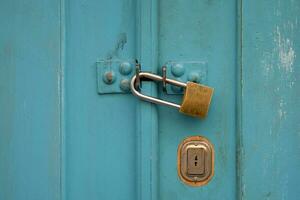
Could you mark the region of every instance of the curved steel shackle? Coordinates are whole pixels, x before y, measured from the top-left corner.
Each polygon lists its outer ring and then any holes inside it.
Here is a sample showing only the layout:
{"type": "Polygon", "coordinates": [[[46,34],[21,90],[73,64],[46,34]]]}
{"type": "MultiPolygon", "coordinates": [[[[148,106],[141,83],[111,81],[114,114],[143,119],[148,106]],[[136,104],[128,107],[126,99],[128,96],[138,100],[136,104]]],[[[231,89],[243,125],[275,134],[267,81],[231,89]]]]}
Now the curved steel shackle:
{"type": "MultiPolygon", "coordinates": [[[[130,85],[132,93],[136,96],[145,101],[146,101],[157,104],[169,106],[180,109],[181,106],[175,103],[170,102],[150,96],[145,95],[139,92],[135,87],[136,75],[131,79],[131,83],[130,85]]],[[[167,83],[181,87],[185,88],[186,87],[186,83],[181,82],[171,79],[166,78],[165,81],[161,76],[147,72],[141,72],[137,75],[141,78],[145,78],[150,79],[157,82],[160,81],[164,81],[167,83]]]]}

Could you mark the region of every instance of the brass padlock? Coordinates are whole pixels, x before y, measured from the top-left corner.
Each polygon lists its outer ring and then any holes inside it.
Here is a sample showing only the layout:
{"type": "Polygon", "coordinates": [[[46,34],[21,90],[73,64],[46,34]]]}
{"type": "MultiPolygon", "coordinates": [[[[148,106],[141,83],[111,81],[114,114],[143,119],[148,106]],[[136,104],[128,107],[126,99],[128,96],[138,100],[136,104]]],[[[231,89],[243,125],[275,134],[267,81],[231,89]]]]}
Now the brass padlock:
{"type": "Polygon", "coordinates": [[[182,103],[179,110],[182,113],[193,116],[198,117],[204,118],[207,114],[209,109],[210,104],[214,89],[210,87],[191,82],[188,82],[186,86],[186,87],[182,103]]]}
{"type": "Polygon", "coordinates": [[[191,116],[203,118],[207,115],[209,108],[214,89],[210,87],[195,83],[191,82],[185,83],[170,79],[154,74],[146,72],[139,72],[138,79],[136,74],[131,81],[131,90],[134,95],[146,101],[162,105],[165,105],[177,108],[180,112],[191,116]],[[156,81],[161,81],[177,86],[185,88],[185,90],[182,104],[181,105],[152,97],[143,94],[138,91],[136,87],[136,79],[139,80],[145,78],[156,81]]]}

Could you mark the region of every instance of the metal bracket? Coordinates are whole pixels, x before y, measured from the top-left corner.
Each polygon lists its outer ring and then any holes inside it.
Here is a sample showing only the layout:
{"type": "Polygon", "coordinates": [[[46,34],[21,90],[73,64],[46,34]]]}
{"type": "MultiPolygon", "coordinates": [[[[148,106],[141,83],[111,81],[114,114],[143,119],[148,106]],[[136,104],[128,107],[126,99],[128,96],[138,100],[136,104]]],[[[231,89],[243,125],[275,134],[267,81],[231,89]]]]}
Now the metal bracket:
{"type": "MultiPolygon", "coordinates": [[[[136,62],[136,60],[116,60],[102,60],[96,63],[97,69],[97,90],[99,94],[126,93],[130,93],[130,82],[132,78],[135,74],[139,72],[140,68],[140,64],[136,62]]],[[[172,61],[168,61],[162,68],[163,86],[163,90],[168,94],[183,94],[183,88],[175,85],[166,84],[165,79],[173,79],[184,83],[189,81],[204,84],[206,83],[207,71],[207,63],[200,61],[182,61],[178,62],[172,61]]],[[[139,81],[136,83],[139,84],[139,81]]]]}
{"type": "MultiPolygon", "coordinates": [[[[207,72],[207,63],[202,61],[185,61],[181,62],[169,61],[162,68],[162,76],[167,78],[176,80],[182,82],[188,82],[188,81],[197,83],[206,84],[207,72]]],[[[166,84],[163,83],[163,90],[165,90],[167,94],[183,94],[183,88],[174,85],[166,84]]]]}
{"type": "Polygon", "coordinates": [[[97,69],[97,83],[98,87],[97,89],[99,94],[123,93],[130,93],[130,81],[134,74],[135,74],[135,70],[134,68],[135,64],[135,60],[103,60],[96,63],[97,69]]]}

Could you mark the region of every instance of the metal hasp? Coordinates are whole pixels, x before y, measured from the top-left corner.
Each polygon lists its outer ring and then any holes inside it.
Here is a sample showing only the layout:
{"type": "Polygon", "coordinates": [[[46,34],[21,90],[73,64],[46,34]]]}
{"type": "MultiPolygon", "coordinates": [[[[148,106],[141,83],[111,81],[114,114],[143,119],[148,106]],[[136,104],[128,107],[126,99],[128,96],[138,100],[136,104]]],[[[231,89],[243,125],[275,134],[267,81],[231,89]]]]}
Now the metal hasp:
{"type": "Polygon", "coordinates": [[[178,153],[177,155],[178,159],[177,163],[178,175],[183,182],[188,185],[193,186],[202,186],[207,184],[212,178],[214,174],[214,149],[212,144],[205,138],[201,136],[194,136],[187,138],[179,145],[178,149],[178,153]]]}
{"type": "MultiPolygon", "coordinates": [[[[133,59],[104,59],[96,62],[97,82],[97,90],[98,94],[123,94],[130,93],[130,81],[137,72],[137,70],[141,70],[141,64],[137,60],[133,59]]],[[[206,84],[207,80],[207,63],[203,61],[168,61],[161,67],[162,73],[163,78],[167,77],[173,80],[185,83],[189,81],[196,83],[206,84]]],[[[166,94],[171,95],[178,95],[183,94],[185,88],[176,86],[177,85],[167,84],[163,79],[163,89],[166,94]]],[[[137,76],[136,84],[139,85],[139,81],[137,76]]]]}
{"type": "Polygon", "coordinates": [[[167,78],[164,76],[162,77],[158,75],[147,72],[138,72],[131,80],[130,87],[133,94],[143,100],[146,101],[157,104],[169,106],[179,109],[180,112],[187,115],[203,118],[207,115],[214,89],[210,87],[191,82],[185,83],[175,80],[167,78]],[[164,84],[168,84],[183,88],[184,88],[184,95],[183,100],[181,105],[153,97],[142,94],[139,89],[139,85],[136,84],[136,80],[140,80],[145,79],[163,82],[164,84]]]}
{"type": "MultiPolygon", "coordinates": [[[[203,84],[207,84],[208,73],[207,66],[207,62],[203,61],[169,61],[163,64],[161,71],[162,71],[162,77],[167,77],[174,80],[182,82],[191,82],[203,84]]],[[[163,90],[169,95],[174,95],[183,94],[184,92],[183,88],[182,87],[178,87],[174,85],[164,85],[163,90]]]]}

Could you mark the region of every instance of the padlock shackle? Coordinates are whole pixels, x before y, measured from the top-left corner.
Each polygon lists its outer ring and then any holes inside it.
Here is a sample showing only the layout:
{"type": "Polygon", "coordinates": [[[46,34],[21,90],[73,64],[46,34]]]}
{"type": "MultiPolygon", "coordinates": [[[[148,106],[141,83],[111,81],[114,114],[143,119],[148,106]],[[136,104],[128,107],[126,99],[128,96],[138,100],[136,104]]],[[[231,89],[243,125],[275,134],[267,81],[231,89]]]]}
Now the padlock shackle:
{"type": "MultiPolygon", "coordinates": [[[[135,74],[132,79],[130,84],[131,90],[133,94],[134,95],[145,101],[161,105],[164,105],[180,109],[181,106],[175,103],[166,101],[164,100],[155,98],[151,96],[145,95],[140,92],[135,88],[135,84],[137,76],[135,74]]],[[[145,78],[158,82],[166,81],[164,82],[180,87],[186,88],[187,84],[182,82],[171,79],[165,78],[165,81],[161,76],[147,72],[140,72],[138,75],[140,79],[145,78]]]]}

